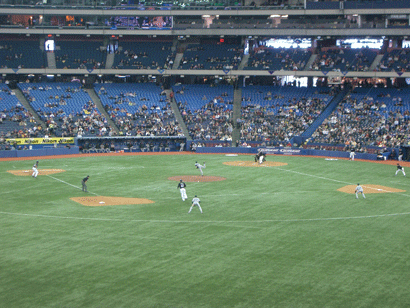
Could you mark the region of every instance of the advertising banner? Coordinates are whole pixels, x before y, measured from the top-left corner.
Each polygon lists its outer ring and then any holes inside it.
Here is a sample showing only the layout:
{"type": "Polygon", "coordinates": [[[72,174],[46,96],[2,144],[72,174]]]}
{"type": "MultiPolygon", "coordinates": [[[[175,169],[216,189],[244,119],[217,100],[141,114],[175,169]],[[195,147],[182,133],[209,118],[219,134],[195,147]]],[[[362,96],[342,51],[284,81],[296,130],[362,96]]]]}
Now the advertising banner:
{"type": "Polygon", "coordinates": [[[17,145],[30,144],[56,144],[54,143],[61,144],[74,144],[74,137],[70,137],[66,138],[23,138],[7,139],[5,140],[9,142],[12,144],[16,143],[17,145]]]}

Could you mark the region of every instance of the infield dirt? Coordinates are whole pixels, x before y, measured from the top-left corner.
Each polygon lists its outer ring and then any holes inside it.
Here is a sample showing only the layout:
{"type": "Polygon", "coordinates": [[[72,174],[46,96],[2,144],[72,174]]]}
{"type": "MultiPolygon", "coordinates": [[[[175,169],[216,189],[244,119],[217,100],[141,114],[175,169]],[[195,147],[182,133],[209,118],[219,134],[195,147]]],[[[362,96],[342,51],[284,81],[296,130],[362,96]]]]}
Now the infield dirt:
{"type": "MultiPolygon", "coordinates": [[[[363,188],[364,194],[385,193],[390,193],[405,192],[405,190],[397,189],[395,188],[378,185],[370,184],[360,184],[363,188]]],[[[355,194],[355,191],[356,185],[347,185],[336,190],[346,193],[351,194],[355,194]]]]}
{"type": "Polygon", "coordinates": [[[168,180],[179,181],[182,179],[185,182],[207,182],[222,181],[227,179],[223,177],[213,176],[199,176],[187,175],[183,175],[181,176],[177,176],[169,177],[168,180]]]}
{"type": "Polygon", "coordinates": [[[288,165],[287,163],[280,162],[276,162],[266,161],[261,164],[260,164],[256,162],[248,161],[233,161],[231,162],[224,162],[223,164],[232,166],[247,167],[274,167],[288,165]]]}
{"type": "MultiPolygon", "coordinates": [[[[59,169],[38,169],[38,176],[54,174],[64,172],[67,170],[59,169]]],[[[31,176],[33,171],[31,170],[10,170],[6,171],[17,176],[31,176]]]]}
{"type": "Polygon", "coordinates": [[[77,197],[69,198],[72,200],[81,204],[85,206],[104,206],[123,205],[146,204],[156,203],[155,202],[151,200],[143,198],[129,198],[119,197],[99,196],[86,196],[82,197],[77,197]]]}

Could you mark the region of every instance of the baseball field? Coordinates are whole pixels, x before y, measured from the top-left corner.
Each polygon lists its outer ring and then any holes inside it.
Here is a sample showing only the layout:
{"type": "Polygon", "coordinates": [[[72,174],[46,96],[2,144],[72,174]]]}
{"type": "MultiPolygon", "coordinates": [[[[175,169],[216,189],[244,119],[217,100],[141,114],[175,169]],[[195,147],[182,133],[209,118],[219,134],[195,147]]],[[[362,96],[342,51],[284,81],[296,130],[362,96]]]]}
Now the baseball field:
{"type": "Polygon", "coordinates": [[[333,160],[312,157],[268,156],[266,165],[253,165],[253,156],[198,155],[186,153],[171,155],[140,155],[39,158],[39,177],[31,178],[31,168],[37,159],[0,161],[0,307],[193,307],[290,307],[294,308],[339,307],[410,307],[410,236],[410,169],[404,164],[407,177],[400,173],[395,177],[396,165],[363,161],[333,160]],[[180,177],[187,183],[188,200],[183,202],[177,187],[180,177]],[[194,194],[200,198],[203,214],[196,208],[187,214],[194,194]],[[353,194],[357,182],[363,186],[366,198],[353,194]],[[194,165],[196,161],[206,164],[203,179],[194,165]],[[81,191],[81,180],[88,175],[90,179],[87,183],[88,193],[81,191]]]}

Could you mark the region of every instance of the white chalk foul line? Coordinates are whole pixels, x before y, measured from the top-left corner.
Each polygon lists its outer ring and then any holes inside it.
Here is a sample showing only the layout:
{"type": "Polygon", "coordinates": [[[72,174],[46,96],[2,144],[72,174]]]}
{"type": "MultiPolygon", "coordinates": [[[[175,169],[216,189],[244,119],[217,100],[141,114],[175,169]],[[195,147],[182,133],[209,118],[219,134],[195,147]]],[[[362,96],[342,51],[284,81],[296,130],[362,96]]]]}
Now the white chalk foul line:
{"type": "MultiPolygon", "coordinates": [[[[340,183],[350,185],[354,185],[353,183],[345,182],[347,181],[342,181],[338,180],[310,174],[300,172],[292,170],[276,167],[275,169],[277,169],[283,171],[290,172],[306,176],[313,177],[326,180],[340,183]]],[[[391,191],[373,187],[366,186],[362,186],[362,187],[375,190],[387,192],[385,193],[393,193],[408,197],[410,197],[410,195],[405,194],[397,192],[393,192],[391,191]]]]}
{"type": "MultiPolygon", "coordinates": [[[[82,190],[82,187],[76,186],[67,182],[66,182],[62,180],[49,175],[45,175],[55,180],[70,186],[76,188],[80,190],[82,190]]],[[[97,194],[92,192],[87,192],[90,194],[94,194],[92,195],[100,196],[97,194]]]]}
{"type": "Polygon", "coordinates": [[[0,214],[9,215],[31,217],[60,219],[71,220],[98,221],[118,222],[149,223],[178,223],[201,224],[221,224],[232,223],[236,224],[241,223],[277,223],[300,222],[325,221],[344,220],[361,219],[378,218],[399,216],[410,215],[410,212],[384,214],[364,216],[346,217],[321,218],[301,219],[291,219],[263,220],[249,220],[245,221],[237,220],[215,221],[210,220],[210,221],[203,220],[201,221],[179,220],[160,220],[140,219],[136,220],[132,219],[128,220],[124,219],[104,218],[79,217],[67,216],[56,216],[48,215],[30,214],[20,213],[4,212],[0,212],[0,214]]]}

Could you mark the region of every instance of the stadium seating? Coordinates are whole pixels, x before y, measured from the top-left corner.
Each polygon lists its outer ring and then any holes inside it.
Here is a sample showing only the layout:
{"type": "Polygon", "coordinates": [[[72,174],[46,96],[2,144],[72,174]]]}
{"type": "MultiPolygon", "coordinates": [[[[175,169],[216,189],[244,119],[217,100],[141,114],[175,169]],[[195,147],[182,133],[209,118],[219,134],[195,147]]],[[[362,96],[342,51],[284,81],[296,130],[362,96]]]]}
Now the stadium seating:
{"type": "Polygon", "coordinates": [[[33,117],[27,110],[20,102],[7,85],[2,84],[0,87],[0,127],[1,131],[5,136],[8,135],[13,138],[20,137],[28,137],[34,134],[33,128],[38,126],[37,125],[33,117]]]}
{"type": "Polygon", "coordinates": [[[40,49],[40,44],[38,40],[0,40],[0,68],[11,68],[15,69],[22,68],[45,68],[47,64],[46,56],[44,51],[40,49]]]}
{"type": "Polygon", "coordinates": [[[39,116],[47,125],[49,134],[59,136],[67,136],[108,134],[109,130],[109,126],[96,107],[87,92],[82,89],[81,84],[76,82],[70,83],[46,83],[20,83],[18,86],[39,116]]]}
{"type": "Polygon", "coordinates": [[[407,144],[409,140],[407,132],[410,126],[410,107],[408,96],[410,91],[406,89],[382,88],[356,88],[351,94],[342,101],[334,112],[323,123],[313,135],[312,142],[332,144],[340,144],[355,148],[362,148],[370,146],[385,147],[396,147],[402,144],[407,144]]]}
{"type": "Polygon", "coordinates": [[[113,67],[119,69],[162,69],[170,67],[175,57],[175,53],[171,50],[172,42],[121,42],[120,47],[121,50],[116,52],[113,67]]]}
{"type": "Polygon", "coordinates": [[[309,88],[287,87],[257,86],[250,86],[242,89],[242,105],[241,142],[258,141],[263,142],[267,145],[275,145],[289,142],[293,136],[301,135],[313,122],[320,114],[331,100],[334,94],[330,88],[309,88]]]}
{"type": "Polygon", "coordinates": [[[241,46],[233,44],[189,44],[186,49],[182,58],[179,69],[236,69],[239,64],[240,64],[242,55],[242,50],[241,46]]]}
{"type": "Polygon", "coordinates": [[[253,53],[249,58],[248,65],[245,69],[250,70],[303,70],[311,55],[310,51],[306,49],[295,49],[273,48],[260,48],[253,53]]]}
{"type": "Polygon", "coordinates": [[[192,138],[196,139],[211,140],[230,140],[232,136],[232,125],[231,121],[232,117],[233,87],[226,85],[218,85],[214,86],[208,85],[176,85],[173,89],[178,106],[192,138]]]}
{"type": "Polygon", "coordinates": [[[402,72],[410,70],[410,49],[391,49],[383,55],[383,57],[378,65],[377,70],[380,71],[393,71],[402,72]]]}
{"type": "Polygon", "coordinates": [[[65,41],[57,41],[56,43],[57,47],[55,51],[56,60],[56,64],[57,68],[62,68],[75,69],[79,68],[84,69],[93,69],[104,68],[106,59],[106,52],[100,51],[101,42],[97,42],[65,41]]]}
{"type": "Polygon", "coordinates": [[[120,135],[163,136],[175,136],[180,134],[180,130],[175,121],[175,117],[171,109],[169,102],[167,102],[165,94],[160,87],[153,83],[125,84],[108,84],[95,84],[95,90],[98,94],[104,107],[120,130],[120,135]]]}
{"type": "Polygon", "coordinates": [[[377,50],[368,49],[364,48],[360,49],[330,48],[324,48],[318,55],[311,67],[311,70],[332,71],[368,71],[377,54],[377,50]]]}

